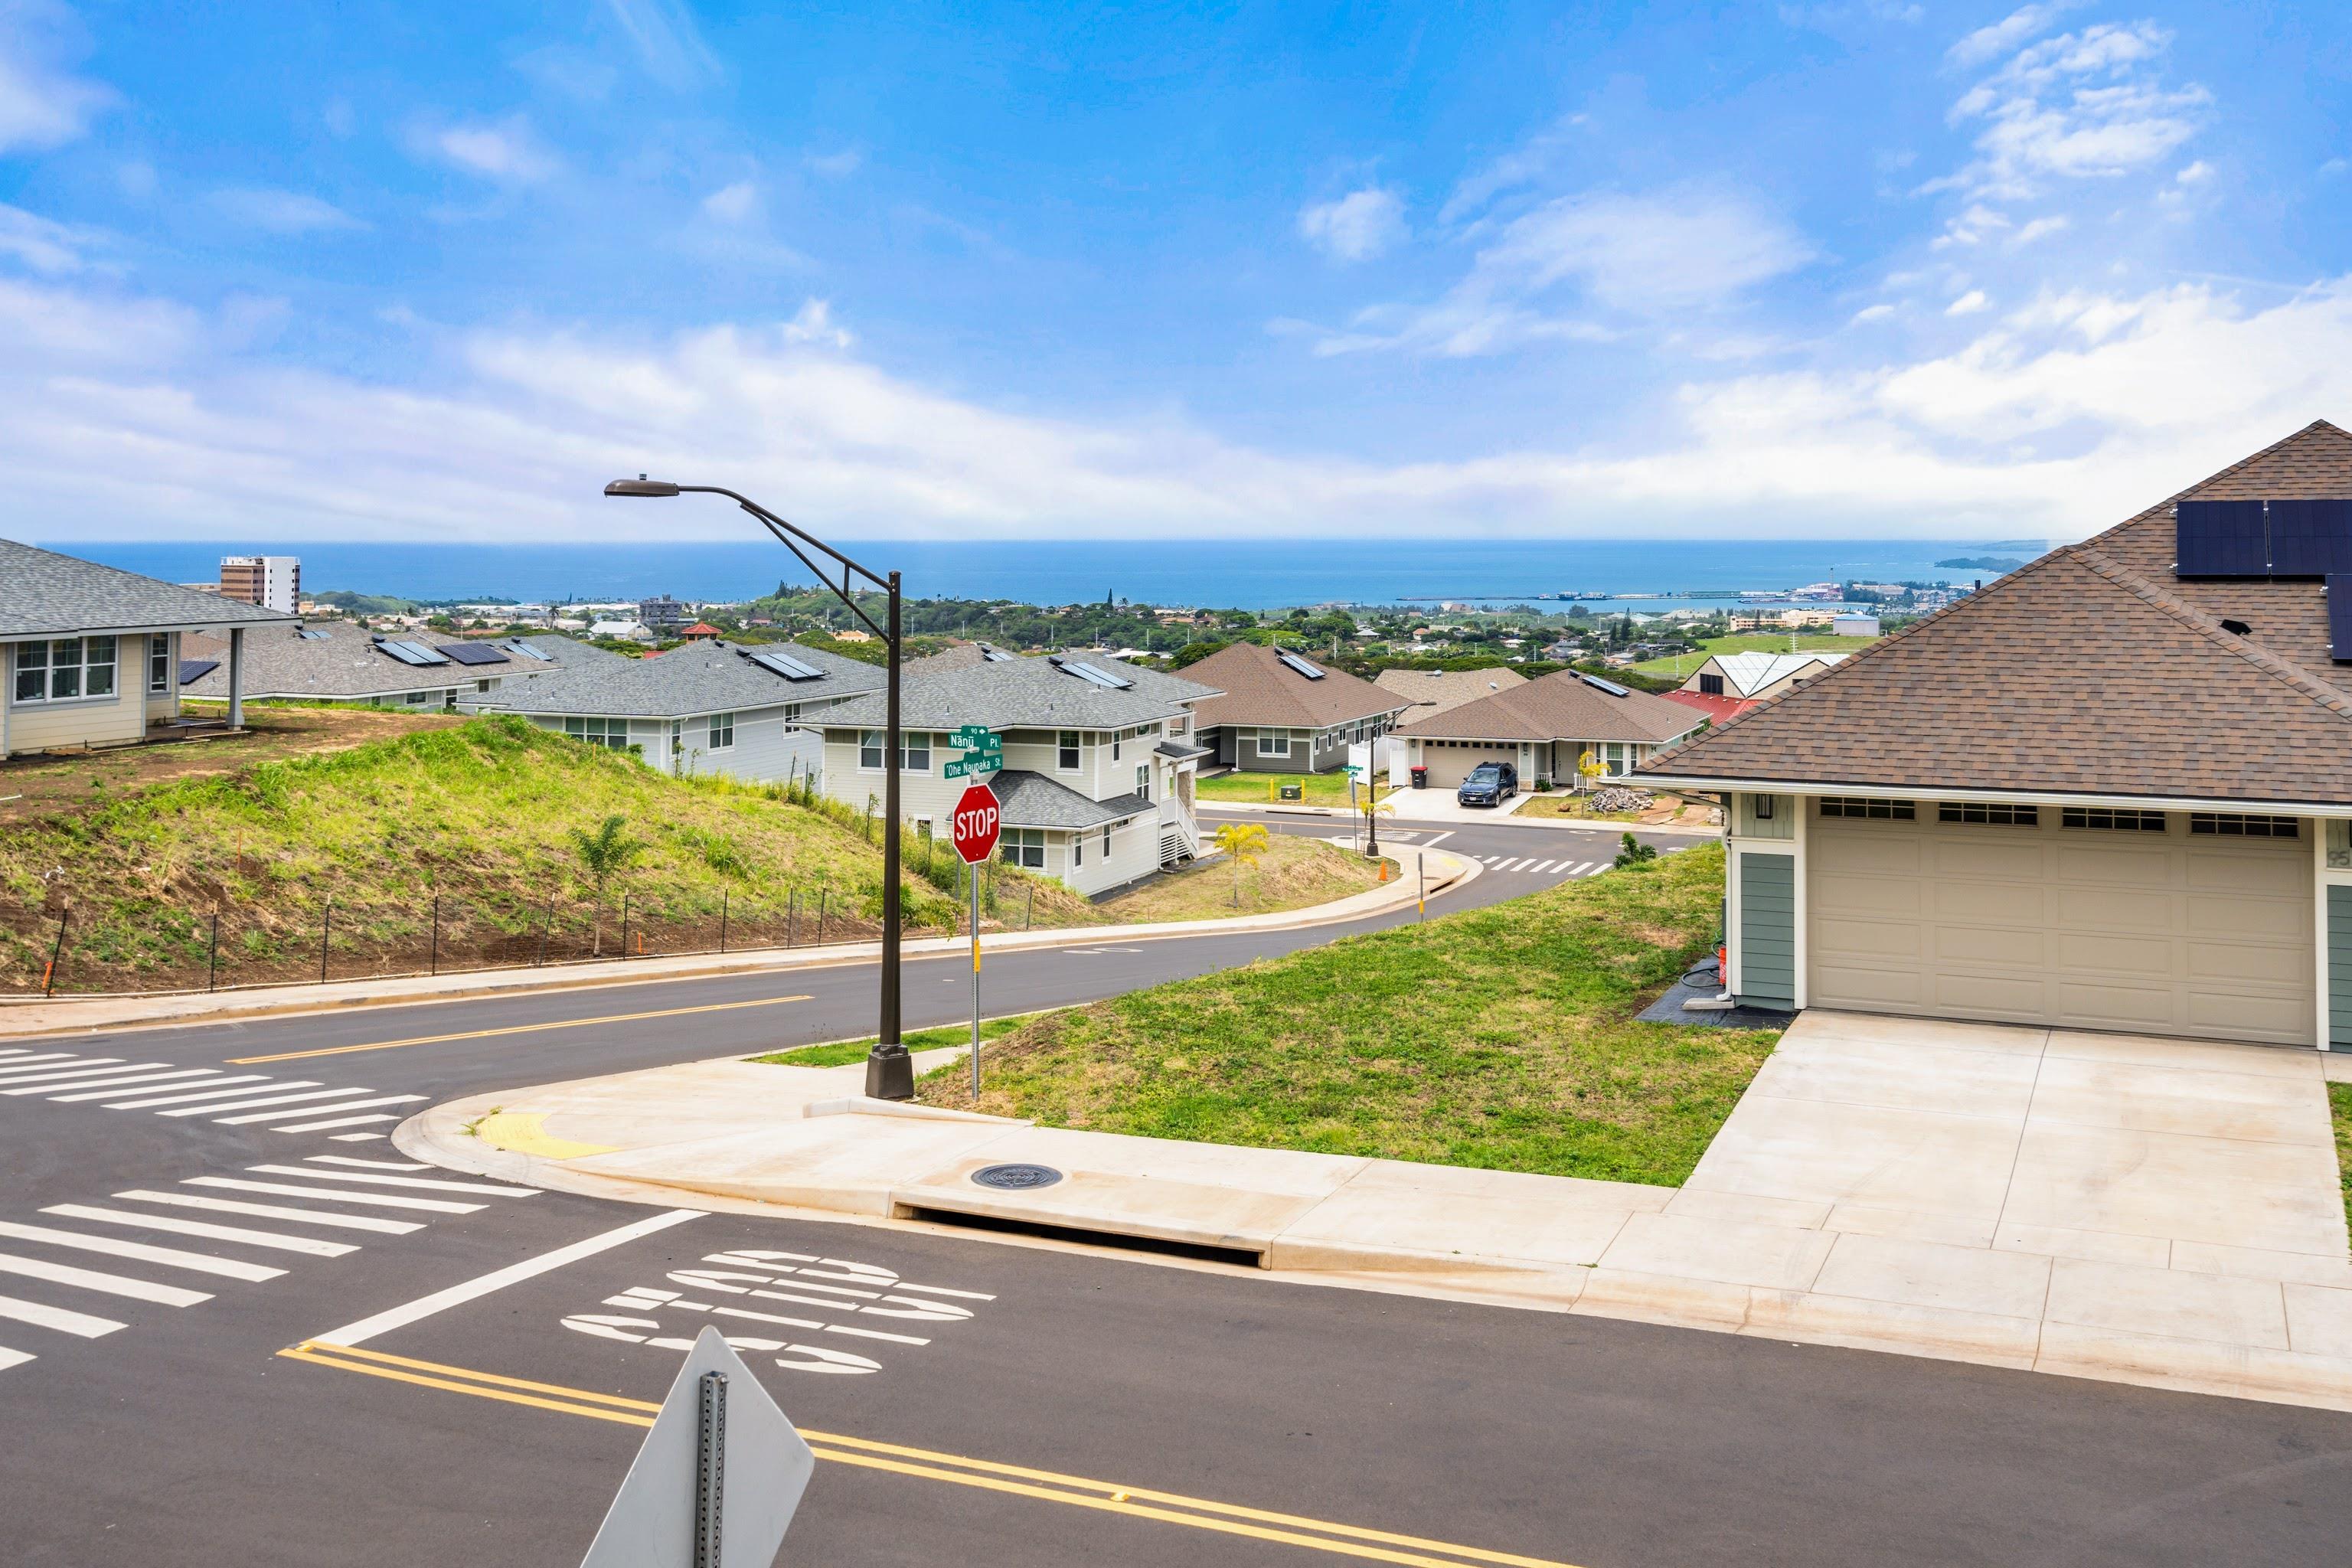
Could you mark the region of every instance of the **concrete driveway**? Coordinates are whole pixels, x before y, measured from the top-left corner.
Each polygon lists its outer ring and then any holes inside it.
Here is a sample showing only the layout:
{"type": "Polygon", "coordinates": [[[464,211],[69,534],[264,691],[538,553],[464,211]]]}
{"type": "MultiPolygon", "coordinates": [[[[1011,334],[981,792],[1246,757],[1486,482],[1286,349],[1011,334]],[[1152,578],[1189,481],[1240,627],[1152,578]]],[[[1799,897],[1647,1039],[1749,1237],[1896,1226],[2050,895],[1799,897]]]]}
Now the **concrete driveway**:
{"type": "Polygon", "coordinates": [[[2352,1269],[2320,1053],[2283,1048],[1814,1012],[1790,1027],[1693,1174],[1633,1248],[1630,1231],[1604,1256],[1593,1284],[1622,1269],[1649,1278],[1662,1316],[1688,1318],[1695,1291],[1741,1330],[2221,1392],[2340,1404],[2352,1388],[2352,1269]]]}

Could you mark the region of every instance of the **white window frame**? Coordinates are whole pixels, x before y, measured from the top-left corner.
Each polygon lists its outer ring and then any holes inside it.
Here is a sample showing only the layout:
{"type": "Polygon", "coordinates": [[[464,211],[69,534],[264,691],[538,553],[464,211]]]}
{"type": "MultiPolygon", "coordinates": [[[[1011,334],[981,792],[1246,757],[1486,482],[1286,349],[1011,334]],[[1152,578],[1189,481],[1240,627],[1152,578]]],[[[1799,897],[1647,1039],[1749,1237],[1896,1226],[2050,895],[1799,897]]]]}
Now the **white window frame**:
{"type": "Polygon", "coordinates": [[[1151,766],[1148,762],[1138,765],[1135,770],[1135,793],[1148,803],[1152,799],[1151,766]]]}
{"type": "Polygon", "coordinates": [[[1260,758],[1279,757],[1286,760],[1291,756],[1291,734],[1286,730],[1277,731],[1260,730],[1255,736],[1255,755],[1260,758]]]}
{"type": "Polygon", "coordinates": [[[1043,869],[1045,862],[1045,830],[1041,828],[1005,828],[1001,829],[997,858],[1003,862],[1033,869],[1043,869]]]}
{"type": "MultiPolygon", "coordinates": [[[[900,773],[929,773],[935,738],[931,731],[902,731],[899,763],[900,773]]],[[[883,773],[887,732],[884,729],[859,731],[859,772],[883,773]]]]}
{"type": "Polygon", "coordinates": [[[563,731],[567,737],[615,751],[625,751],[630,744],[629,723],[626,719],[576,715],[564,717],[562,721],[563,731]]]}
{"type": "Polygon", "coordinates": [[[119,700],[118,667],[120,657],[119,638],[113,635],[31,640],[15,644],[14,669],[9,689],[11,703],[17,705],[111,702],[119,700]],[[71,670],[71,691],[58,692],[58,677],[71,670]],[[27,666],[26,654],[33,648],[41,649],[40,663],[27,666]],[[37,693],[27,696],[26,675],[37,677],[37,693]],[[93,675],[102,677],[103,690],[91,690],[93,675]],[[69,648],[72,662],[60,661],[59,651],[69,648]],[[102,659],[91,656],[101,647],[105,650],[102,659]]]}
{"type": "Polygon", "coordinates": [[[167,695],[172,689],[173,673],[171,653],[172,633],[152,634],[149,640],[147,691],[151,695],[167,695]]]}
{"type": "Polygon", "coordinates": [[[736,713],[730,711],[708,715],[706,719],[706,749],[712,752],[731,750],[735,742],[735,730],[736,713]]]}
{"type": "Polygon", "coordinates": [[[1056,771],[1063,773],[1076,773],[1083,770],[1083,742],[1082,731],[1076,730],[1056,731],[1055,740],[1056,752],[1056,771]]]}

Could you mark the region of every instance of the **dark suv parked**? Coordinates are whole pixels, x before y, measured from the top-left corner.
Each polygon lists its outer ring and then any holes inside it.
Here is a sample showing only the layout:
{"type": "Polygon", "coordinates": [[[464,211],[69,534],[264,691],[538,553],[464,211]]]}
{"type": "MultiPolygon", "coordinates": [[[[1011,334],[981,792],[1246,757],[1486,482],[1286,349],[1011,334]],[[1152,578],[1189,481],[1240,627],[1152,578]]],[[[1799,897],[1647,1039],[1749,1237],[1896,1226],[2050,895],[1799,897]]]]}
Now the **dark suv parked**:
{"type": "Polygon", "coordinates": [[[1517,794],[1518,788],[1515,764],[1490,762],[1477,764],[1457,789],[1457,802],[1464,805],[1496,805],[1517,794]]]}

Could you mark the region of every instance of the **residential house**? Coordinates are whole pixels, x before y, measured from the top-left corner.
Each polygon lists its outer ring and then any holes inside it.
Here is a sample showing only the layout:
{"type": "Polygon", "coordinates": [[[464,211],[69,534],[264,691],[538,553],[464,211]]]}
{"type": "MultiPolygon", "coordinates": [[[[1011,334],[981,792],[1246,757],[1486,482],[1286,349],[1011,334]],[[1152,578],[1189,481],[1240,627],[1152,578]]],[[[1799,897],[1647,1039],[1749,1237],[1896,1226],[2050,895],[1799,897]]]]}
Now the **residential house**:
{"type": "Polygon", "coordinates": [[[720,629],[705,622],[698,621],[693,625],[686,627],[677,635],[686,642],[695,642],[715,640],[724,636],[720,629]]]}
{"type": "Polygon", "coordinates": [[[1601,763],[1609,777],[1618,777],[1664,747],[1705,726],[1704,717],[1664,698],[1579,671],[1562,670],[1513,686],[1424,718],[1410,718],[1396,732],[1408,748],[1408,764],[1427,767],[1430,786],[1449,788],[1458,784],[1474,767],[1489,761],[1514,764],[1523,783],[1545,786],[1578,781],[1580,762],[1589,752],[1601,763]]]}
{"type": "MultiPolygon", "coordinates": [[[[559,636],[465,639],[371,631],[351,621],[323,620],[253,628],[244,635],[244,696],[248,700],[283,700],[417,709],[474,705],[514,682],[591,663],[626,663],[625,657],[559,636]]],[[[226,698],[229,677],[222,667],[226,640],[217,636],[192,635],[185,639],[184,658],[192,665],[184,684],[189,696],[226,698]]]]}
{"type": "Polygon", "coordinates": [[[281,613],[10,541],[0,540],[0,755],[131,743],[172,731],[181,721],[183,639],[201,630],[222,629],[229,726],[243,726],[245,639],[291,624],[281,613]]]}
{"type": "Polygon", "coordinates": [[[593,639],[648,643],[657,640],[657,636],[652,628],[640,620],[604,618],[593,622],[587,629],[587,636],[593,639]]]}
{"type": "Polygon", "coordinates": [[[1730,712],[1745,711],[1745,707],[1772,698],[1798,684],[1815,678],[1851,656],[1843,653],[1786,653],[1751,651],[1709,656],[1681,685],[1680,692],[1728,700],[1735,704],[1730,712]]]}
{"type": "Polygon", "coordinates": [[[1290,651],[1247,642],[1234,642],[1186,668],[1186,677],[1215,688],[1223,694],[1198,704],[1199,742],[1222,763],[1240,770],[1286,773],[1327,772],[1345,763],[1349,744],[1374,741],[1389,732],[1412,703],[1393,691],[1290,651]]]}
{"type": "Polygon", "coordinates": [[[1433,716],[1508,688],[1524,684],[1527,677],[1510,668],[1498,666],[1476,670],[1429,670],[1397,668],[1381,670],[1373,683],[1413,704],[1401,721],[1433,716]]]}
{"type": "MultiPolygon", "coordinates": [[[[1208,753],[1195,741],[1195,706],[1219,694],[1195,679],[1146,670],[1105,657],[1053,656],[991,658],[902,680],[901,809],[911,831],[945,837],[954,804],[973,779],[946,776],[945,767],[963,754],[950,746],[951,732],[971,723],[1000,734],[1005,768],[988,779],[1002,804],[1001,858],[1058,879],[1087,897],[1119,888],[1197,854],[1200,832],[1192,810],[1195,767],[1208,753]]],[[[878,692],[842,705],[825,715],[824,787],[834,797],[863,809],[884,794],[887,748],[884,698],[878,692]]]]}
{"type": "Polygon", "coordinates": [[[634,749],[650,767],[680,773],[719,773],[754,782],[786,782],[823,769],[823,747],[814,727],[835,708],[885,686],[886,672],[874,666],[789,643],[741,644],[713,640],[684,644],[652,658],[618,658],[536,679],[481,700],[480,708],[523,715],[541,726],[616,750],[634,749]]]}
{"type": "Polygon", "coordinates": [[[1880,618],[1874,613],[1853,612],[1838,614],[1832,622],[1832,634],[1835,636],[1874,638],[1881,635],[1880,618]]]}
{"type": "Polygon", "coordinates": [[[1721,792],[1727,800],[1729,990],[1748,1003],[2352,1049],[2352,434],[2320,421],[2079,545],[2058,549],[1642,768],[1643,777],[1681,789],[1721,792]]]}

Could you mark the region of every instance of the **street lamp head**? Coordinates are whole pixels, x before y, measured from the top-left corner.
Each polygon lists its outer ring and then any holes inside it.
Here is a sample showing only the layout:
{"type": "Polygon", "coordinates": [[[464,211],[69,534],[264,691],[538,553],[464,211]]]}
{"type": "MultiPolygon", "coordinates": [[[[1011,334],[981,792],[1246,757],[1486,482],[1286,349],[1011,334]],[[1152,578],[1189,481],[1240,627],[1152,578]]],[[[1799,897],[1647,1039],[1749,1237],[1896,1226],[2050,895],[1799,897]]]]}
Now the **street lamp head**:
{"type": "Polygon", "coordinates": [[[616,479],[606,486],[604,492],[607,497],[667,498],[677,496],[681,491],[677,484],[667,481],[651,481],[642,474],[635,479],[616,479]]]}

